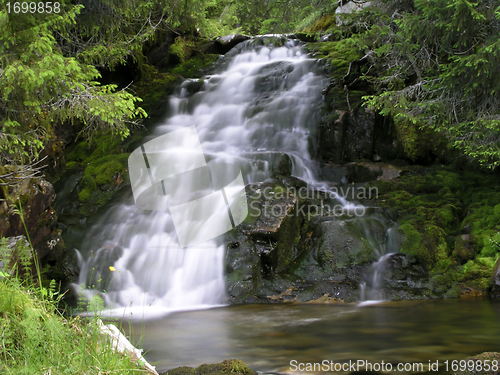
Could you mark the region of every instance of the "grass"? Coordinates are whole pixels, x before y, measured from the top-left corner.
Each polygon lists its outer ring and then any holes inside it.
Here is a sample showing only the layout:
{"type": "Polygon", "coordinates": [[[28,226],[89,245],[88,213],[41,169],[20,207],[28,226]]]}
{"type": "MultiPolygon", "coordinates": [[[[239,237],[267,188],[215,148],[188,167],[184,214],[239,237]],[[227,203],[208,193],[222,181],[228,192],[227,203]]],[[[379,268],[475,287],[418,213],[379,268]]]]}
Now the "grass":
{"type": "Polygon", "coordinates": [[[88,321],[77,318],[66,318],[57,312],[53,302],[43,297],[38,296],[36,291],[27,287],[16,278],[5,278],[0,281],[0,373],[7,374],[132,374],[147,373],[135,365],[129,357],[114,352],[110,342],[107,338],[102,336],[97,326],[97,318],[93,318],[88,321]]]}
{"type": "Polygon", "coordinates": [[[103,335],[98,327],[99,315],[85,320],[79,317],[65,317],[57,308],[61,296],[55,290],[55,282],[51,282],[47,288],[43,286],[35,254],[30,244],[19,240],[13,251],[8,248],[6,238],[1,238],[0,243],[0,260],[3,260],[4,269],[0,271],[0,374],[42,374],[47,375],[72,374],[145,374],[149,372],[134,363],[131,357],[116,352],[109,337],[103,335]]]}

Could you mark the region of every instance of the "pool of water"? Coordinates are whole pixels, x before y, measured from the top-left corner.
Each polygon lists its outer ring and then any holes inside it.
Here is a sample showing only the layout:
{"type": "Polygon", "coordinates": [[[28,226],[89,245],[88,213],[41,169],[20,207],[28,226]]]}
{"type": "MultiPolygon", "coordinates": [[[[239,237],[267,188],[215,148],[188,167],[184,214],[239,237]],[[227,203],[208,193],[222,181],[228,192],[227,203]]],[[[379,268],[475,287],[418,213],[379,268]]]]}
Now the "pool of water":
{"type": "MultiPolygon", "coordinates": [[[[142,335],[140,345],[147,351],[145,358],[156,365],[159,372],[181,366],[198,366],[204,363],[217,363],[225,359],[238,358],[257,371],[291,373],[298,369],[300,363],[305,370],[307,363],[345,363],[362,360],[372,363],[422,363],[426,365],[439,361],[440,371],[444,369],[446,360],[450,361],[487,351],[500,351],[500,303],[475,299],[414,301],[392,302],[360,307],[354,304],[341,304],[321,305],[307,304],[231,306],[204,310],[173,313],[162,318],[130,323],[136,340],[142,335]]],[[[316,371],[301,371],[310,374],[316,371]]]]}

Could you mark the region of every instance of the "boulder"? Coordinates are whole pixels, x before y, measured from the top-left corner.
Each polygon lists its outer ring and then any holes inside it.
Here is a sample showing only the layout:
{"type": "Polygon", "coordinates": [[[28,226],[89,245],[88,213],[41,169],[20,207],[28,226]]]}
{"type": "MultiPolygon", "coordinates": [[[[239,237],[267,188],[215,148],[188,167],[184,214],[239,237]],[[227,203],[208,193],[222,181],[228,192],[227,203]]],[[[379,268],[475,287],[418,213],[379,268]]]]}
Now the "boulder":
{"type": "Polygon", "coordinates": [[[223,374],[246,375],[257,375],[257,372],[250,369],[241,361],[236,359],[229,359],[217,364],[203,364],[196,368],[188,367],[186,366],[172,369],[161,375],[208,375],[223,374]]]}
{"type": "Polygon", "coordinates": [[[475,255],[475,241],[472,239],[470,234],[464,234],[457,236],[454,249],[452,254],[459,264],[465,264],[469,260],[474,259],[475,255]]]}
{"type": "Polygon", "coordinates": [[[428,273],[425,268],[419,263],[415,257],[411,257],[402,253],[395,253],[388,256],[385,262],[384,287],[384,291],[387,298],[391,300],[414,299],[424,299],[436,297],[431,284],[428,273]]]}
{"type": "Polygon", "coordinates": [[[321,238],[316,259],[325,271],[328,276],[343,268],[367,264],[373,260],[372,255],[372,249],[368,242],[364,240],[362,235],[352,220],[333,220],[319,223],[319,229],[321,233],[321,238]]]}
{"type": "Polygon", "coordinates": [[[500,353],[496,352],[485,352],[478,355],[472,356],[467,358],[463,360],[463,363],[469,363],[469,361],[473,361],[475,363],[480,362],[482,366],[474,365],[476,366],[466,366],[467,368],[463,371],[459,369],[456,371],[451,370],[451,374],[456,375],[496,375],[500,374],[500,353]],[[486,364],[490,364],[490,371],[483,370],[486,364]],[[496,366],[491,366],[496,363],[496,366]]]}
{"type": "Polygon", "coordinates": [[[371,1],[350,1],[345,4],[338,7],[337,8],[335,12],[335,13],[337,17],[336,23],[338,27],[346,23],[346,21],[342,19],[341,15],[354,13],[362,10],[366,7],[370,6],[371,5],[371,1]]]}
{"type": "Polygon", "coordinates": [[[240,43],[250,39],[250,37],[245,35],[237,34],[230,34],[232,35],[223,36],[216,38],[215,43],[219,49],[218,48],[219,54],[224,54],[240,43]]]}
{"type": "MultiPolygon", "coordinates": [[[[40,259],[43,260],[52,251],[56,252],[61,250],[61,246],[57,246],[60,241],[60,235],[56,230],[57,216],[55,211],[52,206],[55,198],[55,194],[53,186],[48,182],[42,178],[30,177],[32,178],[21,178],[4,187],[2,193],[4,199],[0,204],[0,237],[9,237],[22,235],[26,236],[28,231],[30,242],[37,251],[40,259]]],[[[11,170],[13,176],[17,176],[16,167],[3,167],[7,170],[11,170]]]]}

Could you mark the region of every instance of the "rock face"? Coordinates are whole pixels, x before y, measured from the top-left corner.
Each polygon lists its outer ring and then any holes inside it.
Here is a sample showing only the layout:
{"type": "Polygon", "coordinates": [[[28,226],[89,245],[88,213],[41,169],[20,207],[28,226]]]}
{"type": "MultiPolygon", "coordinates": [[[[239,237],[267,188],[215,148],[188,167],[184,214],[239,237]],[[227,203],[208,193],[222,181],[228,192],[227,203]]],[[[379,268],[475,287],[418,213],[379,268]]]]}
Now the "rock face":
{"type": "Polygon", "coordinates": [[[357,161],[363,159],[378,161],[381,157],[390,158],[396,156],[394,144],[393,135],[388,133],[381,117],[376,115],[374,111],[361,108],[353,109],[352,111],[344,110],[336,104],[334,104],[335,100],[330,98],[330,91],[324,96],[327,103],[327,108],[326,112],[321,121],[318,136],[318,155],[323,161],[333,163],[339,163],[357,161]],[[330,99],[333,103],[328,103],[330,99]]]}
{"type": "Polygon", "coordinates": [[[415,299],[423,299],[440,297],[443,291],[440,291],[438,285],[434,286],[431,281],[428,273],[425,269],[414,257],[410,257],[402,253],[395,253],[390,255],[386,261],[386,267],[384,277],[384,292],[386,298],[392,300],[415,299]]]}
{"type": "Polygon", "coordinates": [[[290,177],[278,177],[274,180],[248,186],[247,193],[251,214],[242,225],[229,233],[226,266],[228,295],[230,303],[272,303],[296,301],[322,303],[359,301],[361,294],[361,283],[366,284],[367,291],[374,288],[383,291],[381,298],[390,300],[444,298],[451,298],[484,292],[489,283],[491,297],[500,297],[500,260],[496,265],[490,283],[491,267],[489,261],[474,258],[478,252],[476,238],[471,234],[457,234],[457,213],[461,206],[455,194],[461,190],[456,187],[453,194],[445,184],[455,187],[458,176],[451,172],[439,170],[422,175],[423,169],[396,166],[384,163],[362,162],[349,165],[361,167],[362,171],[330,165],[331,172],[338,193],[350,189],[346,197],[352,202],[359,201],[365,208],[364,214],[358,216],[353,209],[348,210],[333,196],[310,189],[301,181],[290,177]],[[347,184],[346,179],[360,181],[376,180],[377,194],[357,194],[373,186],[365,183],[347,184]],[[374,280],[375,272],[379,278],[374,280]]]}
{"type": "Polygon", "coordinates": [[[237,34],[232,34],[230,35],[224,36],[216,38],[215,43],[215,48],[219,49],[218,50],[218,53],[223,54],[227,53],[230,50],[238,44],[249,39],[250,39],[250,37],[245,35],[237,34]]]}
{"type": "Polygon", "coordinates": [[[452,371],[451,374],[456,375],[496,375],[500,374],[500,353],[494,352],[485,352],[478,355],[472,356],[465,359],[463,363],[469,363],[469,361],[480,362],[482,366],[481,370],[478,368],[481,366],[465,366],[467,367],[463,372],[462,370],[452,371]],[[489,364],[489,370],[487,371],[485,370],[486,364],[489,364]],[[496,366],[492,366],[496,362],[496,366]]]}
{"type": "Polygon", "coordinates": [[[51,184],[40,178],[26,178],[20,180],[17,184],[5,187],[2,192],[3,200],[0,204],[0,237],[6,237],[15,236],[21,234],[26,235],[24,226],[29,230],[31,243],[35,246],[50,235],[57,218],[56,214],[51,205],[55,198],[55,193],[51,184]],[[23,221],[21,218],[22,212],[23,221]]]}
{"type": "MultiPolygon", "coordinates": [[[[339,202],[323,193],[310,190],[299,180],[291,178],[282,179],[249,185],[247,191],[250,214],[243,224],[228,234],[226,264],[228,298],[230,303],[275,303],[293,301],[317,303],[343,301],[354,302],[360,299],[359,285],[370,266],[377,258],[387,240],[387,220],[380,214],[357,217],[351,212],[343,211],[339,202]]],[[[389,290],[388,295],[391,299],[414,298],[431,298],[437,296],[432,289],[427,271],[413,258],[408,258],[402,254],[394,254],[388,262],[384,283],[389,290]]]]}
{"type": "MultiPolygon", "coordinates": [[[[21,179],[17,182],[3,187],[2,192],[3,200],[0,205],[0,237],[8,237],[18,240],[27,236],[26,229],[31,243],[37,252],[41,266],[49,265],[48,277],[54,276],[57,280],[68,281],[76,276],[76,267],[70,256],[65,252],[65,247],[60,230],[56,228],[57,220],[56,212],[52,206],[55,198],[54,186],[42,178],[32,178],[21,179]]],[[[16,171],[12,168],[11,172],[15,177],[16,171]]],[[[9,166],[3,168],[9,170],[9,166]]]]}

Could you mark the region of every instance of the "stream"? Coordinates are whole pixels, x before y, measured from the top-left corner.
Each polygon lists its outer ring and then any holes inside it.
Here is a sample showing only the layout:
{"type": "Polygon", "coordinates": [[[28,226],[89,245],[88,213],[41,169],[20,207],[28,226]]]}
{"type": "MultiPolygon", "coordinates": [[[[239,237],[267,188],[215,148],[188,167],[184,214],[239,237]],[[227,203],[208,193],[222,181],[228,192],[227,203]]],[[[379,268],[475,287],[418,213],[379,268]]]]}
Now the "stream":
{"type": "Polygon", "coordinates": [[[295,360],[299,363],[312,363],[327,360],[336,363],[363,360],[373,363],[390,362],[395,366],[399,363],[419,363],[440,362],[440,369],[444,370],[444,361],[461,360],[471,355],[489,351],[497,351],[500,334],[500,303],[474,299],[389,302],[363,307],[352,304],[317,305],[311,304],[251,305],[225,307],[199,311],[179,312],[160,319],[132,323],[132,329],[137,338],[142,332],[143,338],[140,343],[147,353],[144,357],[151,363],[155,364],[160,372],[180,366],[196,367],[204,363],[217,363],[230,358],[238,358],[255,370],[265,372],[290,372],[290,361],[295,360]]]}

